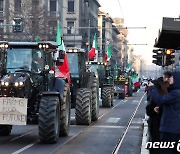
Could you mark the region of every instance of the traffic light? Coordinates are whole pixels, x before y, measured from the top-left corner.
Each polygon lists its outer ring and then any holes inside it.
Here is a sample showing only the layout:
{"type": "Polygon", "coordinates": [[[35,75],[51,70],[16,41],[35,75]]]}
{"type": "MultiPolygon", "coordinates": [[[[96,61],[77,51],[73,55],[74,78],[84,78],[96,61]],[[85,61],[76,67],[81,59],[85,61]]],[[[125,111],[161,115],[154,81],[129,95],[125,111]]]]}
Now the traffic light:
{"type": "Polygon", "coordinates": [[[162,66],[163,66],[163,51],[160,49],[156,50],[152,50],[154,51],[152,52],[157,54],[153,55],[154,56],[152,57],[156,59],[151,62],[157,65],[162,66]]]}
{"type": "Polygon", "coordinates": [[[176,57],[175,56],[173,53],[176,51],[172,49],[166,49],[165,52],[166,55],[165,66],[168,66],[174,63],[176,61],[172,60],[176,57]]]}
{"type": "Polygon", "coordinates": [[[13,21],[13,32],[22,32],[22,18],[14,18],[13,21]]]}

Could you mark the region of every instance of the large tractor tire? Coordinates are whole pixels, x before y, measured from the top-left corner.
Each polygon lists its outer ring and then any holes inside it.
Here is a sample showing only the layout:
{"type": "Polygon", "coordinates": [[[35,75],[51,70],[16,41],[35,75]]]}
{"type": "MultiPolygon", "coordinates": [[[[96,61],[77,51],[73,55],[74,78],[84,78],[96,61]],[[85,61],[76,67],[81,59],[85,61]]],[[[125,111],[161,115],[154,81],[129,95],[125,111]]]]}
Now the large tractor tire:
{"type": "Polygon", "coordinates": [[[102,94],[102,107],[111,107],[112,100],[111,96],[112,98],[112,92],[110,87],[103,87],[102,94]]]}
{"type": "Polygon", "coordinates": [[[99,88],[98,79],[94,77],[93,80],[91,89],[92,93],[92,121],[94,121],[98,120],[99,114],[99,88]]]}
{"type": "Polygon", "coordinates": [[[114,106],[114,101],[113,103],[114,99],[114,87],[112,85],[111,90],[111,106],[114,106]]]}
{"type": "Polygon", "coordinates": [[[118,96],[119,99],[125,99],[125,92],[123,93],[119,93],[118,96]]]}
{"type": "Polygon", "coordinates": [[[75,113],[76,124],[79,125],[90,125],[91,121],[92,113],[91,109],[92,107],[91,102],[92,104],[92,94],[90,89],[86,88],[80,88],[77,92],[76,102],[75,113]]]}
{"type": "Polygon", "coordinates": [[[38,125],[40,141],[44,143],[53,143],[57,142],[58,138],[59,138],[60,126],[60,102],[58,97],[56,96],[45,96],[47,97],[42,97],[40,102],[39,111],[39,121],[38,125]]]}
{"type": "Polygon", "coordinates": [[[7,136],[11,133],[12,127],[12,125],[0,125],[0,136],[7,136]]]}
{"type": "Polygon", "coordinates": [[[70,116],[71,106],[71,101],[70,90],[68,84],[65,84],[63,98],[63,102],[61,104],[60,120],[60,136],[67,136],[69,132],[70,122],[70,118],[71,114],[70,116]]]}

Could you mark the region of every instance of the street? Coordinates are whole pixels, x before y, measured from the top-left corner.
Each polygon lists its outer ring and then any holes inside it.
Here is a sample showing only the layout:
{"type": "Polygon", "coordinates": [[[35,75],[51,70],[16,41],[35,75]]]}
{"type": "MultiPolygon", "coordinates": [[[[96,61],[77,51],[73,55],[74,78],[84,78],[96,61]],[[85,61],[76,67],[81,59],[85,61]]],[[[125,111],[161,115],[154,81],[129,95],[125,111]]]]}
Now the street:
{"type": "Polygon", "coordinates": [[[110,108],[102,108],[100,105],[100,116],[97,122],[92,123],[90,126],[79,126],[75,124],[74,109],[72,109],[71,116],[71,123],[69,136],[65,137],[60,137],[57,144],[43,144],[39,142],[37,125],[17,126],[13,126],[13,129],[11,135],[7,137],[0,137],[0,147],[1,153],[6,154],[14,153],[12,154],[24,153],[29,154],[33,153],[46,154],[52,153],[56,154],[61,153],[72,153],[76,154],[85,153],[89,154],[94,153],[99,153],[108,154],[114,152],[114,153],[133,154],[139,154],[140,152],[141,144],[143,129],[142,121],[144,117],[145,113],[146,97],[143,88],[136,93],[133,94],[133,97],[127,97],[123,100],[120,100],[115,97],[114,107],[110,108]],[[128,121],[130,127],[128,127],[128,121]]]}

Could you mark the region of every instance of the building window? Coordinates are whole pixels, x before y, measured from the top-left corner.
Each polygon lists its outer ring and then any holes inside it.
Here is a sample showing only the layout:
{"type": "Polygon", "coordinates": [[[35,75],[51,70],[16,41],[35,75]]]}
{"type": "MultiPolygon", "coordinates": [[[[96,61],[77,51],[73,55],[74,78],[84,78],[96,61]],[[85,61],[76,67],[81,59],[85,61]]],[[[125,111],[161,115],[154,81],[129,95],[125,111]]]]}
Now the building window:
{"type": "Polygon", "coordinates": [[[32,8],[33,12],[38,10],[39,4],[39,0],[32,0],[32,8]]]}
{"type": "Polygon", "coordinates": [[[3,3],[4,5],[3,0],[0,0],[0,12],[4,12],[3,11],[4,6],[3,3]]]}
{"type": "Polygon", "coordinates": [[[74,1],[70,0],[68,2],[68,12],[74,12],[74,1]]]}
{"type": "Polygon", "coordinates": [[[75,34],[75,30],[74,21],[68,21],[67,24],[67,34],[75,34]]]}
{"type": "Polygon", "coordinates": [[[57,4],[56,0],[50,0],[50,11],[52,12],[56,12],[56,8],[57,4]]]}
{"type": "MultiPolygon", "coordinates": [[[[0,33],[1,35],[4,31],[4,28],[3,27],[5,26],[0,26],[0,33]]],[[[4,20],[0,20],[0,25],[4,24],[4,20]]]]}
{"type": "Polygon", "coordinates": [[[14,0],[14,11],[20,12],[21,10],[21,0],[14,0]]]}

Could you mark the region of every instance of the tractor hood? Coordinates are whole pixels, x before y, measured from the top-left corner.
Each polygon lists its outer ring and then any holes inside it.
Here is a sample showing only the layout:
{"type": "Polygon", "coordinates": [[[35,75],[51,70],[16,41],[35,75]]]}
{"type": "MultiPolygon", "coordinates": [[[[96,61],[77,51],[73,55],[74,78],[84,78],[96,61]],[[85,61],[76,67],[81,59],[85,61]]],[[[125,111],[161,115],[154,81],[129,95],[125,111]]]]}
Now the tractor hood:
{"type": "Polygon", "coordinates": [[[13,74],[8,74],[4,76],[1,80],[1,82],[7,82],[11,83],[20,82],[25,82],[28,77],[29,79],[30,75],[27,73],[11,73],[13,74]]]}

